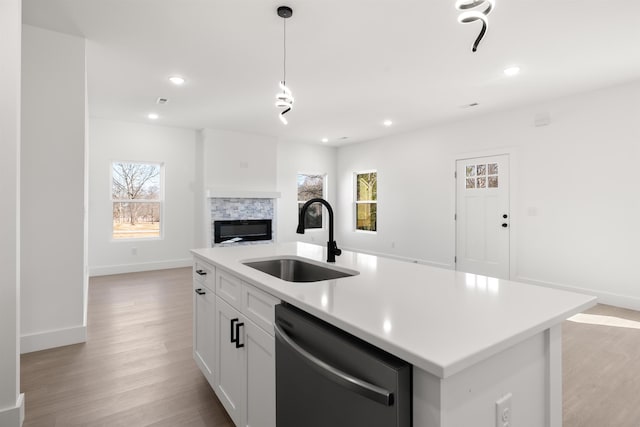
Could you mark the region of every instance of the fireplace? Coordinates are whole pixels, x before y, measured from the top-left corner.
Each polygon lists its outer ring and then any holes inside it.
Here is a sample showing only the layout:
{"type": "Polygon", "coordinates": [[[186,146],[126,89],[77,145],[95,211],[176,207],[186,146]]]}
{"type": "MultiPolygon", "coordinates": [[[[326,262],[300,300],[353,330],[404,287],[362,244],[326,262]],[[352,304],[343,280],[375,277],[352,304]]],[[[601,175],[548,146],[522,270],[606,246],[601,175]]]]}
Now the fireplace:
{"type": "Polygon", "coordinates": [[[281,194],[273,192],[252,192],[209,190],[208,195],[207,241],[210,247],[234,245],[251,245],[269,243],[277,240],[275,207],[276,209],[276,200],[281,194]]]}
{"type": "Polygon", "coordinates": [[[214,220],[214,243],[228,243],[267,240],[272,240],[272,219],[256,219],[254,220],[214,220]]]}

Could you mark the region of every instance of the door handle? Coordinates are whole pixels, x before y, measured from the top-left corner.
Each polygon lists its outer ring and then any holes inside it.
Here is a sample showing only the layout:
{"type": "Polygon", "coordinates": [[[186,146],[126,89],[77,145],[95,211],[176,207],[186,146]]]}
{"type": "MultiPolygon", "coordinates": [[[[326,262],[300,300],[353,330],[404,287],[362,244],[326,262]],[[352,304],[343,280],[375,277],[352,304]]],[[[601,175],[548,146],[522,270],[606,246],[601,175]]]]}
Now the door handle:
{"type": "Polygon", "coordinates": [[[394,402],[394,394],[390,391],[353,376],[329,364],[313,355],[302,348],[275,323],[274,328],[276,338],[285,345],[294,351],[312,368],[319,374],[343,387],[385,406],[391,406],[394,402]]]}
{"type": "Polygon", "coordinates": [[[502,223],[502,227],[505,228],[509,227],[508,226],[508,224],[506,223],[502,223]]]}
{"type": "Polygon", "coordinates": [[[207,293],[201,288],[197,288],[199,289],[195,289],[195,293],[197,293],[199,295],[204,295],[207,293]]]}

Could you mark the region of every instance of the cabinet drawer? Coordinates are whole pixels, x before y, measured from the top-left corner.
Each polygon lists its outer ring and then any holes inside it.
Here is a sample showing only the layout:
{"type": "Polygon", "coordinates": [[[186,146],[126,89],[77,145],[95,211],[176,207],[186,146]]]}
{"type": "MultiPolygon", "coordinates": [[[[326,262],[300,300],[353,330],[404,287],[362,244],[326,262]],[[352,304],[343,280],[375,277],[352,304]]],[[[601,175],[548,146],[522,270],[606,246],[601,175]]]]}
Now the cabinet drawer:
{"type": "Polygon", "coordinates": [[[205,286],[211,290],[215,290],[215,267],[196,258],[193,265],[193,269],[192,276],[193,274],[194,287],[205,286]]]}
{"type": "Polygon", "coordinates": [[[241,310],[242,304],[241,302],[242,298],[242,290],[243,282],[238,278],[222,270],[218,270],[216,277],[216,294],[223,299],[229,304],[238,310],[241,310]]]}
{"type": "Polygon", "coordinates": [[[248,284],[244,284],[242,290],[242,312],[257,325],[273,336],[274,332],[273,326],[274,322],[275,305],[279,304],[280,300],[267,293],[248,284]]]}

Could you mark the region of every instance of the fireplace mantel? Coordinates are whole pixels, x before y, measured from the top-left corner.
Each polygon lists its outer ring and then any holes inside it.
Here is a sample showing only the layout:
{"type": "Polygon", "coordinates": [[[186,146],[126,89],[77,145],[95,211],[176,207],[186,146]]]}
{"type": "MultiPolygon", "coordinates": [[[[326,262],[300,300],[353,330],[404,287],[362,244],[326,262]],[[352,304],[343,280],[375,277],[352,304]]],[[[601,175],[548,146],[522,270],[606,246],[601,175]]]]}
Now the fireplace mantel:
{"type": "Polygon", "coordinates": [[[206,191],[206,198],[255,198],[272,199],[281,198],[281,192],[261,191],[232,190],[219,189],[210,189],[206,191]]]}

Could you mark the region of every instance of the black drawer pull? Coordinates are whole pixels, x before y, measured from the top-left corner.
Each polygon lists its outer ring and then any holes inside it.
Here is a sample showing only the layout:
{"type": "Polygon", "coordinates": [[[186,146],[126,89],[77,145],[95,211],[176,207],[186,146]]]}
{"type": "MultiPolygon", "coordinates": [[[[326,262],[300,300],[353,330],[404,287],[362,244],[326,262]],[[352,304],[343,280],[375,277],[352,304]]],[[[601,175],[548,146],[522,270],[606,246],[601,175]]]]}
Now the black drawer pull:
{"type": "Polygon", "coordinates": [[[241,344],[240,341],[240,327],[244,326],[244,323],[237,323],[235,326],[236,342],[235,340],[236,346],[236,348],[240,348],[244,347],[244,343],[241,344]]]}
{"type": "Polygon", "coordinates": [[[207,272],[205,270],[199,269],[200,270],[196,270],[196,273],[201,276],[203,276],[207,275],[207,272]]]}
{"type": "Polygon", "coordinates": [[[236,336],[235,338],[234,336],[236,333],[237,329],[234,327],[236,322],[237,322],[240,320],[237,318],[233,319],[231,319],[230,324],[230,341],[231,343],[235,343],[238,341],[238,337],[236,336]]]}
{"type": "Polygon", "coordinates": [[[204,295],[207,293],[201,288],[197,288],[199,289],[195,289],[195,293],[197,293],[199,295],[204,295]]]}

